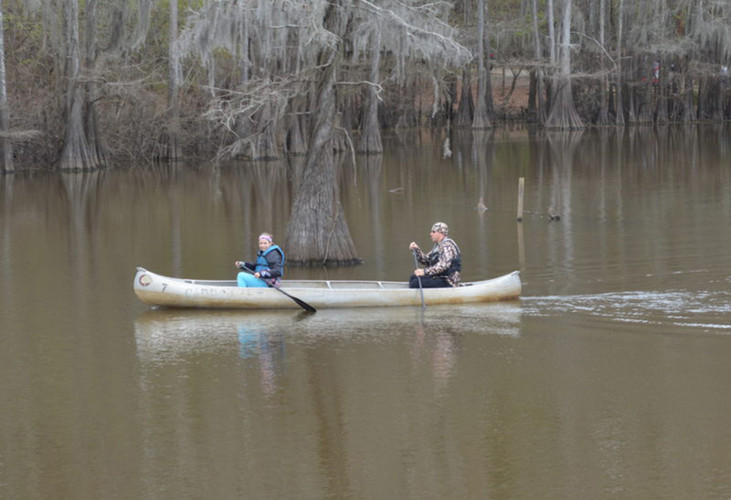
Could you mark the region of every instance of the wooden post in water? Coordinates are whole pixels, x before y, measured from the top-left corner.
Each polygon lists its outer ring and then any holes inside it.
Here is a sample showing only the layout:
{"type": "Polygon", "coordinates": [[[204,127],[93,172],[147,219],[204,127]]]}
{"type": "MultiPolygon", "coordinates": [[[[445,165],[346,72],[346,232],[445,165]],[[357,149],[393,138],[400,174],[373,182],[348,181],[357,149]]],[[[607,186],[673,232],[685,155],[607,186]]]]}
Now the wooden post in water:
{"type": "Polygon", "coordinates": [[[523,231],[523,227],[520,223],[517,225],[518,237],[518,243],[519,265],[519,269],[524,272],[525,268],[525,256],[523,231]]]}
{"type": "Polygon", "coordinates": [[[523,216],[524,189],[524,177],[519,177],[518,193],[517,222],[522,222],[523,216]]]}

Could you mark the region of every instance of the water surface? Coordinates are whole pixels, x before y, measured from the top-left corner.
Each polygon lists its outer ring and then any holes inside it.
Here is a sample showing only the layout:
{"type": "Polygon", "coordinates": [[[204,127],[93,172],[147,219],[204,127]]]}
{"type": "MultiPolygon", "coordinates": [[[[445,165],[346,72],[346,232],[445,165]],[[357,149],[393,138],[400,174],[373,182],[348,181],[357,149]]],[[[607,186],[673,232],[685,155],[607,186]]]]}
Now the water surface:
{"type": "Polygon", "coordinates": [[[525,291],[521,301],[475,306],[346,310],[245,312],[151,310],[136,300],[131,287],[136,265],[164,274],[194,278],[231,279],[235,260],[252,257],[259,232],[270,231],[283,243],[293,190],[290,179],[299,162],[163,167],[134,166],[88,174],[19,173],[0,178],[0,498],[277,498],[731,498],[731,397],[727,388],[731,375],[731,155],[729,127],[713,127],[537,134],[521,130],[453,136],[451,157],[443,158],[443,137],[426,133],[393,134],[382,157],[345,158],[339,181],[350,231],[364,264],[358,267],[287,269],[287,277],[406,280],[414,265],[407,246],[412,239],[427,247],[429,226],[437,220],[447,222],[464,255],[465,279],[481,279],[520,269],[525,291]],[[524,221],[516,222],[518,178],[526,182],[524,221]],[[488,210],[475,209],[481,196],[488,210]]]}

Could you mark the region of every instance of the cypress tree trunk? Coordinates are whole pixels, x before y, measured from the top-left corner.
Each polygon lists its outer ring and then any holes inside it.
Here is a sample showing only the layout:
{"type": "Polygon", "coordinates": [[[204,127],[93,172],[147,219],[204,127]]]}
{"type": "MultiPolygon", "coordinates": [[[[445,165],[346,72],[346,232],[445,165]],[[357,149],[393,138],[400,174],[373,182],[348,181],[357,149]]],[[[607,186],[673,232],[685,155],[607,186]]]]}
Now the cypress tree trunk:
{"type": "Polygon", "coordinates": [[[682,95],[680,101],[680,120],[684,123],[689,124],[693,119],[693,85],[691,77],[686,72],[683,77],[683,86],[682,95]]]}
{"type": "Polygon", "coordinates": [[[372,50],[370,74],[369,78],[371,83],[368,88],[367,106],[362,131],[362,135],[359,147],[358,152],[367,154],[372,153],[379,154],[383,152],[379,121],[378,120],[378,95],[376,86],[379,82],[380,67],[381,45],[381,32],[380,27],[376,27],[371,35],[372,45],[372,50]]]}
{"type": "MultiPolygon", "coordinates": [[[[86,109],[85,126],[87,141],[92,154],[97,165],[102,166],[106,165],[107,157],[107,150],[101,136],[98,132],[99,128],[99,123],[96,103],[99,98],[99,92],[97,88],[97,84],[91,82],[86,85],[88,99],[88,103],[86,109]]],[[[88,72],[93,72],[96,66],[97,54],[96,56],[97,35],[96,24],[98,0],[87,0],[86,25],[85,58],[85,64],[88,72]]]]}
{"type": "MultiPolygon", "coordinates": [[[[599,113],[597,119],[597,124],[602,125],[608,125],[610,121],[609,118],[609,107],[608,88],[609,84],[605,60],[603,56],[601,65],[602,71],[602,75],[599,80],[600,86],[600,104],[599,113]]],[[[599,41],[601,46],[604,47],[605,43],[605,13],[606,9],[605,0],[600,0],[599,9],[600,7],[599,18],[599,41]]]]}
{"type": "Polygon", "coordinates": [[[334,152],[338,153],[351,152],[353,148],[353,141],[351,132],[354,128],[352,121],[354,119],[351,111],[355,106],[353,103],[353,98],[351,95],[350,99],[346,98],[345,103],[336,104],[336,108],[339,109],[333,120],[334,132],[334,137],[331,145],[334,152]]]}
{"type": "Polygon", "coordinates": [[[655,111],[655,122],[659,124],[666,124],[669,120],[667,90],[667,79],[666,75],[667,73],[665,65],[666,61],[662,61],[660,73],[656,89],[656,95],[657,101],[655,111]]]}
{"type": "Polygon", "coordinates": [[[620,126],[625,124],[625,120],[623,96],[622,87],[623,87],[622,60],[623,26],[624,0],[619,0],[617,19],[617,66],[615,86],[616,95],[615,102],[615,123],[620,126]]]}
{"type": "Polygon", "coordinates": [[[7,98],[4,39],[2,25],[3,27],[3,14],[2,1],[0,0],[0,137],[0,172],[10,172],[14,171],[12,145],[8,136],[10,127],[9,120],[9,108],[7,98]]]}
{"type": "Polygon", "coordinates": [[[557,82],[557,88],[555,91],[555,99],[552,103],[551,111],[546,123],[546,128],[565,129],[579,129],[584,127],[583,123],[575,108],[571,86],[570,73],[571,69],[570,54],[570,34],[572,0],[565,0],[562,21],[562,36],[559,78],[557,82]]]}
{"type": "Polygon", "coordinates": [[[478,89],[477,104],[473,118],[472,125],[472,129],[481,129],[488,128],[492,126],[490,119],[487,100],[492,98],[490,75],[486,69],[485,58],[485,46],[487,39],[485,35],[485,11],[486,9],[485,0],[478,0],[478,51],[477,55],[478,61],[478,89]]]}
{"type": "Polygon", "coordinates": [[[646,57],[643,57],[640,62],[640,67],[639,74],[645,76],[645,82],[635,87],[636,93],[636,99],[635,103],[638,105],[637,122],[642,123],[651,123],[653,119],[652,95],[654,91],[652,75],[649,71],[651,67],[646,57]]]}
{"type": "MultiPolygon", "coordinates": [[[[65,72],[68,80],[66,98],[66,121],[65,139],[59,162],[60,170],[65,171],[88,171],[97,169],[100,165],[94,148],[89,145],[85,129],[84,113],[88,106],[88,96],[83,84],[79,82],[80,66],[79,6],[77,0],[67,0],[64,5],[64,26],[67,58],[65,72]]],[[[91,135],[96,140],[96,133],[91,135]]],[[[93,10],[89,13],[93,18],[93,10]]]]}
{"type": "Polygon", "coordinates": [[[469,67],[464,67],[462,75],[462,87],[460,101],[456,116],[454,123],[456,127],[470,127],[472,123],[472,119],[473,105],[471,88],[469,67]]]}
{"type": "Polygon", "coordinates": [[[302,129],[302,124],[299,115],[295,112],[292,117],[291,122],[287,135],[287,154],[292,155],[304,155],[307,151],[307,144],[302,129]]]}
{"type": "MultiPolygon", "coordinates": [[[[530,84],[534,84],[534,89],[532,86],[531,102],[535,109],[536,122],[541,125],[545,124],[546,116],[546,106],[544,94],[545,90],[543,69],[539,67],[533,71],[533,77],[530,84]]],[[[538,18],[538,11],[537,0],[532,0],[532,9],[534,40],[534,56],[537,62],[542,60],[542,51],[540,41],[541,36],[539,31],[538,18]]]]}
{"type": "MultiPolygon", "coordinates": [[[[306,97],[298,96],[289,99],[288,106],[290,110],[285,141],[286,150],[286,154],[291,155],[305,155],[307,151],[307,142],[303,130],[303,119],[306,109],[306,97]]],[[[299,73],[302,67],[302,55],[299,49],[286,61],[291,65],[292,71],[299,73]]],[[[296,42],[294,39],[292,43],[296,42]]]]}
{"type": "Polygon", "coordinates": [[[713,117],[714,121],[722,121],[724,112],[723,107],[723,82],[721,77],[717,77],[715,84],[715,107],[713,117]]]}
{"type": "Polygon", "coordinates": [[[251,142],[251,159],[263,161],[276,160],[279,156],[279,151],[276,138],[277,122],[277,116],[270,102],[266,102],[262,109],[256,115],[255,123],[262,124],[263,128],[259,133],[255,135],[251,142]]]}
{"type": "Polygon", "coordinates": [[[166,115],[166,122],[158,140],[158,150],[155,155],[158,159],[174,162],[180,159],[182,155],[179,135],[180,125],[180,105],[179,101],[180,83],[180,54],[177,46],[178,30],[178,0],[170,0],[169,27],[168,97],[168,107],[166,115]]]}
{"type": "MultiPolygon", "coordinates": [[[[239,61],[241,72],[241,88],[246,88],[249,81],[251,61],[249,55],[250,42],[249,40],[248,23],[241,23],[240,34],[240,50],[239,61]]],[[[242,117],[236,120],[236,131],[240,144],[243,148],[242,139],[248,137],[250,133],[251,127],[246,117],[242,117]]]]}
{"type": "MultiPolygon", "coordinates": [[[[314,109],[319,110],[312,123],[311,144],[292,206],[292,213],[287,230],[286,247],[288,262],[295,265],[320,265],[331,264],[350,265],[359,263],[339,198],[335,172],[335,160],[332,142],[335,134],[334,121],[336,110],[335,88],[337,67],[340,60],[340,47],[322,48],[318,66],[323,67],[318,84],[314,109]]],[[[338,26],[339,2],[332,2],[325,13],[326,25],[338,26]]]]}
{"type": "Polygon", "coordinates": [[[633,124],[637,122],[636,110],[635,101],[635,93],[636,86],[634,83],[636,80],[636,72],[634,68],[635,64],[634,59],[630,62],[630,68],[629,72],[630,80],[631,84],[626,85],[625,90],[626,88],[628,100],[627,107],[627,123],[633,124]]]}

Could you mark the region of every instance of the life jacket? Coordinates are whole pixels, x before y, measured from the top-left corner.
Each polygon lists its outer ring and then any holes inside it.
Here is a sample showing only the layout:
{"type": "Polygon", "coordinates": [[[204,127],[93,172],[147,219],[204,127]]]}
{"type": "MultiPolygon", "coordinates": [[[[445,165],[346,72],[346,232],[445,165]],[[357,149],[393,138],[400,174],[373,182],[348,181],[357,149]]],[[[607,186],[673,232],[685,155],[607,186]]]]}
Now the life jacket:
{"type": "Polygon", "coordinates": [[[258,251],[255,266],[255,272],[259,272],[263,270],[269,270],[270,266],[266,258],[268,254],[275,250],[279,252],[281,256],[282,274],[283,276],[284,268],[285,256],[283,250],[276,244],[271,246],[265,251],[258,251]]]}
{"type": "MultiPolygon", "coordinates": [[[[442,241],[448,241],[452,243],[457,250],[457,256],[453,258],[448,269],[444,272],[438,276],[450,276],[456,272],[460,272],[462,267],[461,264],[461,251],[456,243],[450,238],[446,238],[442,241]]],[[[438,262],[439,258],[439,253],[437,250],[440,244],[436,244],[428,255],[429,266],[434,266],[438,262]]]]}

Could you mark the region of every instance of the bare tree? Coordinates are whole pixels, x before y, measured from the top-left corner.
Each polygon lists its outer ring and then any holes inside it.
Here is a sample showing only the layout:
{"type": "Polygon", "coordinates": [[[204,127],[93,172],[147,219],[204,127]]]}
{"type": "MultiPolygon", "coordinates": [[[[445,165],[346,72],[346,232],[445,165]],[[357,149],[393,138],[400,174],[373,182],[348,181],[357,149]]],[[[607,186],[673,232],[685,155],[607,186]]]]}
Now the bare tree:
{"type": "Polygon", "coordinates": [[[86,171],[100,168],[99,158],[94,153],[95,148],[90,145],[87,140],[84,115],[88,107],[88,96],[84,83],[81,79],[81,67],[79,21],[79,0],[67,0],[64,4],[64,25],[66,60],[65,73],[67,81],[65,105],[66,127],[64,144],[60,159],[60,169],[66,171],[86,171]]]}
{"type": "Polygon", "coordinates": [[[463,68],[462,73],[460,99],[454,122],[456,127],[470,127],[472,124],[472,118],[474,106],[472,96],[472,89],[469,65],[463,68]]]}
{"type": "Polygon", "coordinates": [[[546,122],[546,128],[567,129],[579,129],[585,127],[574,105],[571,84],[571,46],[570,42],[571,28],[572,0],[564,0],[562,20],[562,38],[560,56],[559,76],[555,93],[555,98],[551,106],[551,111],[546,122]]]}
{"type": "Polygon", "coordinates": [[[477,103],[474,113],[472,124],[472,129],[482,129],[492,127],[489,110],[490,108],[488,101],[492,99],[492,91],[489,64],[486,64],[486,45],[489,43],[485,28],[486,22],[487,0],[477,0],[478,16],[477,45],[478,72],[477,103]]]}
{"type": "MultiPolygon", "coordinates": [[[[85,118],[85,128],[90,152],[96,164],[102,166],[107,165],[107,154],[106,147],[99,131],[100,130],[97,105],[101,97],[101,93],[94,78],[90,78],[86,85],[87,100],[85,118]]],[[[86,34],[84,48],[85,71],[90,75],[94,75],[98,56],[97,39],[97,20],[98,0],[86,0],[86,34]]]]}
{"type": "Polygon", "coordinates": [[[381,54],[381,26],[377,25],[373,30],[371,36],[371,64],[369,77],[370,83],[367,87],[367,101],[361,139],[358,151],[362,153],[382,153],[383,150],[382,146],[380,126],[378,120],[379,89],[381,88],[379,82],[381,54]]]}
{"type": "Polygon", "coordinates": [[[335,88],[339,63],[342,57],[341,42],[347,22],[344,18],[344,8],[350,0],[335,0],[325,9],[322,26],[333,36],[332,43],[322,45],[316,64],[322,69],[317,87],[316,108],[319,112],[314,117],[311,146],[307,154],[303,171],[292,207],[292,213],[287,230],[288,262],[299,265],[352,264],[359,261],[347,224],[337,189],[334,152],[331,143],[335,134],[334,121],[336,110],[336,99],[335,88]]]}
{"type": "MultiPolygon", "coordinates": [[[[606,58],[602,55],[601,60],[601,71],[599,80],[600,88],[600,100],[599,113],[596,122],[600,125],[606,125],[609,123],[608,98],[608,74],[606,62],[606,58]]],[[[605,26],[606,0],[600,0],[599,5],[599,22],[598,35],[600,48],[605,51],[605,26]]]]}
{"type": "Polygon", "coordinates": [[[624,0],[619,0],[617,8],[617,31],[616,54],[616,61],[617,67],[615,77],[615,124],[621,126],[625,125],[624,107],[622,87],[623,85],[623,76],[622,72],[623,62],[623,27],[624,5],[624,0]]]}
{"type": "Polygon", "coordinates": [[[156,158],[174,162],[181,158],[181,149],[179,136],[180,128],[180,92],[181,80],[180,49],[178,41],[178,0],[169,0],[168,79],[168,89],[166,117],[164,126],[157,143],[156,158]]]}
{"type": "Polygon", "coordinates": [[[241,29],[229,29],[231,20],[247,26],[250,42],[248,51],[255,66],[266,71],[253,76],[239,90],[219,89],[210,78],[211,104],[207,115],[225,130],[235,135],[235,124],[244,118],[255,127],[246,138],[238,137],[234,144],[244,141],[254,144],[270,132],[275,136],[284,115],[304,101],[303,94],[308,96],[308,149],[294,198],[287,234],[288,263],[305,265],[330,263],[350,264],[358,261],[339,198],[336,180],[338,161],[334,154],[341,137],[347,136],[339,125],[342,119],[344,128],[351,120],[348,107],[338,107],[348,100],[339,99],[339,93],[356,86],[366,87],[370,96],[364,123],[363,151],[381,150],[377,110],[382,50],[391,52],[391,79],[398,84],[406,79],[408,63],[414,60],[411,70],[423,65],[433,72],[447,67],[451,61],[459,65],[470,59],[469,51],[454,41],[455,31],[443,19],[450,4],[442,2],[423,4],[417,1],[367,0],[316,0],[298,2],[230,0],[210,3],[189,18],[189,24],[181,35],[181,45],[186,53],[196,53],[204,62],[212,60],[216,48],[224,48],[234,54],[238,40],[230,33],[240,33],[241,29]],[[359,66],[364,60],[368,65],[368,81],[346,77],[358,74],[359,66]],[[303,64],[291,65],[292,46],[295,42],[303,64]],[[342,65],[346,44],[349,51],[351,72],[347,74],[342,65]],[[244,6],[246,14],[225,16],[236,4],[244,6]]]}
{"type": "Polygon", "coordinates": [[[549,74],[548,85],[548,93],[547,91],[548,101],[547,106],[549,110],[552,106],[555,99],[555,92],[556,86],[555,75],[557,66],[556,43],[555,29],[554,10],[554,5],[553,0],[546,0],[546,13],[548,29],[549,74]]]}
{"type": "Polygon", "coordinates": [[[540,38],[541,40],[541,34],[539,30],[538,19],[538,9],[537,0],[532,0],[531,6],[532,10],[533,33],[534,43],[534,55],[536,66],[533,70],[535,85],[535,97],[536,103],[535,110],[537,123],[544,125],[546,118],[546,114],[544,80],[544,72],[540,62],[543,60],[540,38]]]}

